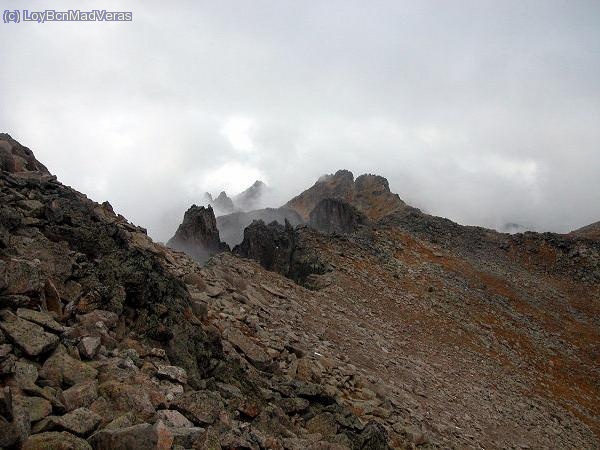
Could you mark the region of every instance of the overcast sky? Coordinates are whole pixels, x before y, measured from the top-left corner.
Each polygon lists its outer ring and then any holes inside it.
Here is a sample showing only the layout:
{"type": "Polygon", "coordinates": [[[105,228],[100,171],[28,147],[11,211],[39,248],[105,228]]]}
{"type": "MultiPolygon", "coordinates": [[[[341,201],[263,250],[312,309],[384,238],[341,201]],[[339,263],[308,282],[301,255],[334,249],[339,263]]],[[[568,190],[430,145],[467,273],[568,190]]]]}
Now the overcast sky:
{"type": "Polygon", "coordinates": [[[314,183],[319,175],[347,167],[357,175],[370,171],[387,177],[393,190],[406,201],[426,211],[463,223],[497,227],[512,221],[537,230],[566,231],[600,219],[600,1],[564,1],[348,1],[153,1],[125,0],[0,2],[4,6],[36,9],[101,8],[133,11],[133,23],[0,23],[0,127],[28,147],[63,181],[98,201],[109,200],[116,210],[147,229],[155,239],[168,240],[189,204],[200,202],[204,191],[237,193],[260,178],[276,189],[280,203],[314,183]]]}

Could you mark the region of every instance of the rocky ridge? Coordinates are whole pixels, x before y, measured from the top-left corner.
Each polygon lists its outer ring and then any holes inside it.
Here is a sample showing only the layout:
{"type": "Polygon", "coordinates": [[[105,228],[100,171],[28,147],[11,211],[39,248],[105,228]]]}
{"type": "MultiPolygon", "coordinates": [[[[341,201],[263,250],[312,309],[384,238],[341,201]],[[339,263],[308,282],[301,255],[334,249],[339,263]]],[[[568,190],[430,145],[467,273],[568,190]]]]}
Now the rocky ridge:
{"type": "Polygon", "coordinates": [[[234,449],[354,449],[387,448],[387,433],[381,423],[360,419],[329,386],[296,378],[286,368],[302,354],[291,342],[259,339],[257,328],[217,310],[221,302],[233,302],[240,312],[246,301],[275,299],[276,288],[223,270],[202,269],[185,255],[151,241],[144,231],[113,212],[108,203],[100,205],[62,184],[34,159],[31,152],[4,134],[0,134],[0,237],[0,439],[2,448],[139,449],[234,449]]]}
{"type": "MultiPolygon", "coordinates": [[[[225,251],[201,267],[184,254],[153,243],[142,230],[114,213],[108,204],[99,205],[59,183],[46,172],[37,169],[18,173],[3,170],[0,180],[0,299],[3,306],[0,322],[5,344],[0,344],[1,385],[0,420],[6,435],[32,449],[65,441],[74,448],[235,448],[286,449],[473,448],[600,448],[600,391],[597,386],[600,333],[600,242],[566,235],[528,233],[511,236],[476,227],[464,227],[407,206],[346,234],[324,234],[313,229],[255,222],[247,237],[246,259],[225,251]],[[327,270],[311,273],[301,285],[292,274],[267,270],[287,267],[298,249],[327,270]],[[76,408],[62,410],[71,401],[76,408]]],[[[1,161],[29,154],[0,134],[0,149],[9,146],[9,154],[0,153],[1,161]]],[[[25,166],[10,161],[6,167],[25,166]]]]}

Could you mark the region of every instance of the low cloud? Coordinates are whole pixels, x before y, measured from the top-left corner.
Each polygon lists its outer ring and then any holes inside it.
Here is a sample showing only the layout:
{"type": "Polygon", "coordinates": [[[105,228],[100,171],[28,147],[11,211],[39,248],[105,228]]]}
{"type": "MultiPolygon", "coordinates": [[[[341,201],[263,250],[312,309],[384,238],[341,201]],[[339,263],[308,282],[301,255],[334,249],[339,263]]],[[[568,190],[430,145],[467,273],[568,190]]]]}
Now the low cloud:
{"type": "MultiPolygon", "coordinates": [[[[429,212],[464,223],[501,228],[508,222],[539,230],[566,231],[600,219],[600,32],[597,26],[600,9],[598,2],[447,2],[345,1],[321,2],[180,2],[174,7],[159,1],[105,0],[103,8],[134,11],[133,23],[6,24],[0,28],[0,57],[5,69],[0,72],[0,125],[32,150],[60,179],[99,201],[109,200],[118,211],[147,228],[154,239],[168,240],[190,204],[202,202],[204,192],[236,194],[260,178],[275,191],[274,207],[313,184],[320,175],[341,169],[382,174],[404,200],[429,212]]],[[[57,2],[53,8],[73,8],[72,2],[57,2]]]]}

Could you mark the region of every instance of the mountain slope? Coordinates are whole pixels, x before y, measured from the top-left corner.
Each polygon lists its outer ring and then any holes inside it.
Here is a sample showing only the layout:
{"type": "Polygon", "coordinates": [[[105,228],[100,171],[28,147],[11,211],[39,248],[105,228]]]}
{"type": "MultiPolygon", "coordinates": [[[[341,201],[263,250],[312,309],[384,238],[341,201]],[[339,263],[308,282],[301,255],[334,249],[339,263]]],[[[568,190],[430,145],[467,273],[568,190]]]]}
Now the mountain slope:
{"type": "MultiPolygon", "coordinates": [[[[324,234],[308,227],[270,227],[273,233],[263,233],[265,224],[255,223],[246,234],[248,254],[288,276],[264,269],[258,262],[226,252],[216,255],[202,268],[184,254],[152,242],[142,230],[114,213],[109,204],[99,205],[56,181],[28,151],[0,134],[0,302],[5,310],[0,313],[0,417],[0,447],[24,442],[27,449],[58,440],[75,448],[114,448],[124,442],[135,442],[138,448],[210,448],[291,449],[478,448],[599,448],[600,266],[600,242],[568,235],[530,233],[510,235],[475,227],[464,227],[406,206],[343,234],[324,234]],[[288,270],[308,265],[320,270],[288,270]]],[[[330,214],[339,215],[334,208],[323,208],[320,222],[330,214]]]]}
{"type": "Polygon", "coordinates": [[[0,134],[0,429],[0,447],[29,449],[54,448],[89,449],[248,448],[284,448],[288,449],[325,448],[387,449],[387,433],[379,423],[362,421],[324,384],[304,381],[285,373],[283,369],[297,358],[298,349],[273,341],[268,346],[257,339],[258,330],[248,316],[236,321],[233,316],[210,314],[222,302],[235,302],[237,314],[256,296],[268,303],[275,290],[264,280],[250,280],[230,271],[203,269],[183,254],[152,242],[142,230],[114,213],[108,203],[100,205],[61,183],[34,159],[32,152],[4,134],[0,134]]]}
{"type": "Polygon", "coordinates": [[[600,239],[600,221],[588,225],[580,228],[571,232],[570,234],[579,237],[586,237],[592,239],[600,239]]]}
{"type": "MultiPolygon", "coordinates": [[[[370,228],[348,236],[326,236],[307,228],[300,229],[300,244],[318,254],[321,262],[334,269],[322,275],[313,275],[312,285],[322,288],[313,293],[280,281],[277,289],[288,296],[277,314],[270,310],[270,330],[289,336],[303,336],[320,356],[333,360],[333,368],[345,361],[357,367],[377,402],[368,402],[363,394],[344,392],[345,401],[363,417],[377,417],[389,425],[392,440],[408,435],[415,441],[444,446],[498,448],[598,448],[600,428],[600,397],[598,361],[600,344],[600,245],[553,234],[506,235],[475,227],[465,227],[415,211],[389,216],[370,228]]],[[[343,389],[348,387],[341,372],[325,375],[343,389]]],[[[237,267],[237,261],[228,258],[228,264],[237,267]]]]}

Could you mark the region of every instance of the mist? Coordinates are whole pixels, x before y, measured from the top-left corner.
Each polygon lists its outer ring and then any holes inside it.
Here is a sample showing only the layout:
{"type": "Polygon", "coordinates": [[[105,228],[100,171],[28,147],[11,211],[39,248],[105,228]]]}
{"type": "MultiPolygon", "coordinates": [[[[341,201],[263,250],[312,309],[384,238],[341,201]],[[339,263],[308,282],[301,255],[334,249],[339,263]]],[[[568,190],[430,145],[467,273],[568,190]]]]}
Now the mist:
{"type": "MultiPolygon", "coordinates": [[[[105,0],[102,8],[133,12],[132,23],[37,23],[3,24],[0,28],[0,128],[28,147],[62,181],[98,201],[108,200],[117,212],[147,229],[152,237],[163,242],[172,236],[190,204],[203,204],[204,193],[226,191],[230,198],[260,179],[271,187],[267,206],[280,206],[324,175],[345,167],[356,175],[372,172],[387,177],[391,189],[409,204],[462,223],[503,229],[507,223],[535,230],[565,232],[600,219],[600,3],[594,1],[455,1],[451,2],[347,1],[310,2],[270,1],[177,2],[175,6],[156,1],[105,0]]],[[[73,9],[72,2],[35,3],[37,8],[73,9]]]]}

